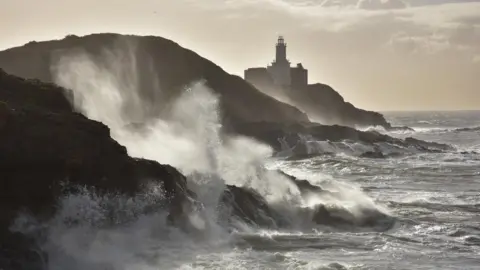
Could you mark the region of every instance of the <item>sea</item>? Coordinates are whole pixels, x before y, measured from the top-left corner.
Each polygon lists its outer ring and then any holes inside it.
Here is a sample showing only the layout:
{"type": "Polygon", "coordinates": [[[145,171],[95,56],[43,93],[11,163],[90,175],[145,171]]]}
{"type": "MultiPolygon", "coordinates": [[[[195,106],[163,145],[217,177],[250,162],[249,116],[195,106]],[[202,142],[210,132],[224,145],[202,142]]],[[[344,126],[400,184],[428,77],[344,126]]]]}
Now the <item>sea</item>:
{"type": "Polygon", "coordinates": [[[119,69],[127,67],[131,61],[101,65],[84,55],[64,59],[58,66],[55,82],[74,91],[76,108],[90,118],[104,123],[110,127],[112,137],[127,147],[130,155],[154,160],[174,166],[187,176],[188,183],[204,207],[201,213],[192,213],[188,218],[195,230],[190,231],[166,225],[166,210],[143,212],[162,192],[156,186],[132,199],[115,194],[99,196],[87,189],[60,198],[58,214],[46,224],[37,224],[28,217],[18,217],[16,230],[25,232],[42,231],[42,241],[38,243],[38,250],[48,255],[42,270],[84,270],[257,269],[338,269],[463,269],[480,269],[480,111],[420,112],[385,112],[386,119],[396,126],[408,126],[414,130],[387,131],[373,126],[367,129],[400,138],[410,137],[451,145],[453,150],[428,152],[414,149],[377,145],[387,154],[385,158],[369,158],[360,156],[369,147],[359,142],[344,142],[340,145],[327,142],[308,142],[313,154],[302,158],[278,156],[267,146],[250,138],[226,136],[222,131],[218,97],[202,83],[193,84],[172,104],[168,117],[148,122],[148,126],[140,134],[125,128],[132,120],[130,115],[140,119],[144,113],[134,76],[119,76],[119,69]],[[219,199],[228,184],[251,188],[257,192],[288,221],[289,227],[263,227],[240,222],[228,223],[218,211],[219,199]],[[319,225],[312,222],[309,210],[320,204],[340,210],[353,221],[349,226],[330,224],[319,225]],[[309,181],[336,196],[317,195],[306,197],[277,170],[309,181]],[[384,213],[389,222],[374,221],[372,226],[362,226],[355,221],[364,219],[370,213],[384,213]],[[127,222],[105,223],[105,219],[134,217],[127,222]],[[129,105],[127,114],[123,110],[126,101],[129,105]]]}
{"type": "MultiPolygon", "coordinates": [[[[340,190],[348,196],[342,200],[333,202],[341,206],[349,205],[353,212],[357,204],[380,209],[395,218],[394,225],[383,230],[365,228],[306,225],[282,230],[245,226],[233,231],[224,229],[220,224],[201,237],[170,228],[165,225],[165,213],[157,213],[142,217],[134,223],[113,228],[102,228],[91,222],[104,215],[101,205],[113,198],[99,198],[87,193],[64,198],[64,211],[60,214],[63,218],[81,212],[87,222],[82,226],[73,228],[56,225],[51,232],[49,245],[56,248],[48,249],[50,258],[44,269],[152,270],[175,269],[350,269],[480,269],[480,129],[480,111],[463,112],[411,112],[385,113],[389,121],[397,125],[413,127],[414,131],[406,131],[387,134],[397,137],[411,137],[453,145],[456,150],[444,153],[412,153],[384,159],[363,158],[341,152],[337,154],[320,155],[304,159],[285,159],[265,158],[264,167],[277,169],[319,185],[326,189],[340,190]]],[[[210,194],[213,186],[223,186],[207,177],[198,186],[204,185],[204,193],[210,194]]],[[[127,201],[118,210],[136,211],[138,201],[127,201]]]]}

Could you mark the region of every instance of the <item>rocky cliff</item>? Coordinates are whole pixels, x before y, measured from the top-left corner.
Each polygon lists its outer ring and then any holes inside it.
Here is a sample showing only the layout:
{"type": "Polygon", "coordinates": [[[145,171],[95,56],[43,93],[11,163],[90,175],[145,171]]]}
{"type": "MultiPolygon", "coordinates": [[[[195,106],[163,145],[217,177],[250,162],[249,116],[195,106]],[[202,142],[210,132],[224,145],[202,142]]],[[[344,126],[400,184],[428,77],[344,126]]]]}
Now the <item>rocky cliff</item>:
{"type": "MultiPolygon", "coordinates": [[[[54,85],[10,76],[0,69],[0,240],[0,269],[24,269],[16,263],[34,255],[21,243],[26,241],[24,237],[10,233],[9,227],[20,211],[32,214],[40,220],[50,218],[55,211],[56,200],[68,187],[83,186],[95,188],[99,192],[115,192],[132,195],[144,189],[148,183],[155,183],[163,187],[165,201],[187,202],[186,178],[173,167],[146,160],[130,158],[125,148],[110,137],[109,128],[101,123],[90,120],[80,114],[73,112],[65,96],[69,91],[54,85]],[[4,262],[4,258],[16,258],[16,261],[4,262]]],[[[171,213],[173,217],[180,214],[178,208],[171,213]]]]}

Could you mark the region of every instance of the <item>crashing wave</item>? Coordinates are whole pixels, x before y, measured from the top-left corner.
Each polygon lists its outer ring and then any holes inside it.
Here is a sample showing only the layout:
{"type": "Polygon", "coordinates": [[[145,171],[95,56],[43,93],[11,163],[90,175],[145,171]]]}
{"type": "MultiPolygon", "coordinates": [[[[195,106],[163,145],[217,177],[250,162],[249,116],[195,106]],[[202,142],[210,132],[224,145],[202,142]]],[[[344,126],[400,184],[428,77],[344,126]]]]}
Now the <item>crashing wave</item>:
{"type": "MultiPolygon", "coordinates": [[[[147,269],[153,264],[157,268],[173,268],[175,260],[170,261],[172,251],[196,249],[189,256],[205,247],[211,248],[229,241],[232,232],[245,232],[263,229],[277,229],[312,232],[320,231],[326,226],[332,229],[353,230],[387,230],[396,220],[360,191],[334,185],[324,186],[315,184],[311,179],[300,180],[280,172],[265,169],[265,161],[276,152],[268,145],[248,137],[224,133],[220,118],[217,97],[201,82],[187,87],[180,97],[171,104],[162,117],[150,122],[143,121],[148,112],[138,95],[139,86],[135,73],[135,54],[130,51],[115,50],[102,59],[93,58],[85,53],[68,53],[57,62],[55,79],[60,85],[73,90],[75,109],[84,113],[88,118],[107,124],[110,128],[100,134],[105,137],[113,138],[126,147],[129,154],[137,158],[147,158],[176,167],[185,177],[175,174],[187,182],[188,189],[174,185],[168,187],[187,196],[165,197],[166,185],[153,185],[134,194],[100,193],[90,189],[78,192],[67,192],[58,199],[49,219],[37,219],[26,214],[20,215],[12,228],[16,232],[33,237],[36,241],[35,250],[43,260],[43,265],[35,269],[147,269]],[[161,262],[162,256],[169,256],[169,262],[161,262]],[[156,255],[149,257],[153,249],[156,255]]],[[[346,133],[374,140],[377,135],[358,133],[352,129],[334,127],[332,135],[346,133]]],[[[356,149],[347,143],[337,142],[332,146],[327,143],[321,147],[309,145],[315,152],[328,146],[334,149],[356,149]]],[[[294,136],[284,142],[289,146],[291,141],[294,136]]]]}

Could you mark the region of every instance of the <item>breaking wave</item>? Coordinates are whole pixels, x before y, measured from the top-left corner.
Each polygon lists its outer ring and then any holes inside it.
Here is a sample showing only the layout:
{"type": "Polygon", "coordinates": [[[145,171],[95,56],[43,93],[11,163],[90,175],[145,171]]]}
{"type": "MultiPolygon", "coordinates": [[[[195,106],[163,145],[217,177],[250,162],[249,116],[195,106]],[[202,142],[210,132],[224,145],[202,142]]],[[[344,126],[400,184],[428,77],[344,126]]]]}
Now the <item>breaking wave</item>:
{"type": "MultiPolygon", "coordinates": [[[[105,51],[101,57],[93,57],[86,52],[64,52],[53,67],[56,83],[74,91],[73,103],[76,109],[91,119],[103,122],[110,127],[112,137],[127,148],[130,155],[150,159],[177,167],[187,178],[189,188],[194,191],[204,208],[189,215],[190,230],[175,228],[167,225],[165,203],[160,187],[154,186],[133,198],[112,194],[99,196],[94,190],[84,189],[59,199],[59,209],[55,217],[45,224],[40,224],[26,215],[20,217],[14,227],[16,231],[35,236],[39,244],[39,251],[49,255],[44,268],[49,270],[66,269],[190,269],[206,267],[191,262],[203,256],[225,253],[243,245],[258,247],[254,235],[266,240],[261,224],[245,222],[241,217],[228,221],[220,209],[226,195],[250,199],[254,206],[255,215],[264,219],[274,219],[276,226],[267,226],[267,231],[291,234],[297,232],[315,234],[330,230],[358,230],[363,227],[369,230],[380,224],[380,230],[388,229],[394,222],[386,209],[379,206],[360,190],[332,179],[325,180],[310,178],[306,186],[278,171],[266,168],[266,163],[273,155],[273,149],[250,138],[223,135],[219,111],[219,98],[200,81],[185,87],[181,95],[161,114],[151,118],[151,111],[139,94],[140,85],[136,59],[136,45],[122,39],[116,46],[105,51]],[[259,211],[257,203],[262,203],[266,212],[259,211]]],[[[321,142],[306,142],[314,150],[359,153],[359,149],[370,150],[367,146],[356,144],[321,142]]],[[[161,91],[154,69],[150,67],[153,91],[161,91]]],[[[215,269],[215,259],[209,261],[207,267],[215,269]]],[[[234,269],[247,269],[240,264],[234,269]]],[[[245,210],[243,201],[238,209],[245,210]]],[[[236,206],[226,206],[230,211],[236,206]]],[[[384,151],[392,146],[384,145],[384,151]]]]}

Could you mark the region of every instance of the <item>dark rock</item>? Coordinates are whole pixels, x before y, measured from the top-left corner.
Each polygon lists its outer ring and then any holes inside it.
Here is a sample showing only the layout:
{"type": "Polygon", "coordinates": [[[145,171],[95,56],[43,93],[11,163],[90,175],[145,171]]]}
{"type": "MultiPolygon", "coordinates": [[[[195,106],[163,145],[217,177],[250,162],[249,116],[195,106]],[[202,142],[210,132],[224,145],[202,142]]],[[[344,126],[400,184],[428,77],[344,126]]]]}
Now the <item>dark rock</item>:
{"type": "Polygon", "coordinates": [[[360,157],[367,158],[384,158],[386,157],[382,152],[378,151],[368,151],[360,155],[360,157]]]}
{"type": "Polygon", "coordinates": [[[291,148],[295,156],[302,156],[311,154],[308,148],[305,144],[305,137],[315,141],[344,142],[359,142],[373,146],[378,143],[386,143],[405,148],[414,148],[420,151],[437,152],[455,150],[449,145],[431,142],[427,142],[412,138],[401,139],[388,136],[375,131],[360,131],[350,127],[334,125],[332,126],[321,125],[316,123],[300,123],[286,124],[278,123],[265,122],[261,123],[245,123],[237,124],[232,132],[234,132],[248,136],[253,137],[262,142],[270,145],[278,152],[283,151],[286,146],[291,148]]]}
{"type": "Polygon", "coordinates": [[[417,149],[426,151],[435,152],[448,151],[455,150],[455,148],[449,145],[433,142],[420,140],[412,137],[407,137],[409,138],[405,138],[405,143],[412,146],[416,147],[417,149]]]}
{"type": "Polygon", "coordinates": [[[324,205],[318,205],[315,209],[315,211],[312,220],[313,221],[318,224],[325,225],[344,225],[349,224],[349,225],[353,223],[352,221],[353,217],[351,214],[346,211],[343,212],[344,216],[338,215],[337,216],[333,214],[332,213],[331,209],[326,209],[328,208],[324,205]],[[346,216],[345,218],[345,214],[348,214],[348,219],[346,216]]]}
{"type": "Polygon", "coordinates": [[[0,68],[0,84],[2,88],[0,90],[0,101],[7,103],[10,108],[14,109],[19,107],[22,108],[28,107],[29,108],[44,109],[50,112],[71,112],[73,109],[69,102],[68,98],[73,98],[71,91],[49,83],[44,83],[34,79],[27,80],[14,76],[8,74],[0,68]]]}
{"type": "Polygon", "coordinates": [[[300,179],[285,173],[285,172],[278,170],[276,172],[290,180],[291,182],[297,186],[301,193],[305,193],[310,192],[319,193],[324,191],[322,188],[316,185],[311,184],[308,180],[300,179]]]}
{"type": "Polygon", "coordinates": [[[389,131],[415,131],[414,129],[407,126],[393,126],[387,129],[389,131]]]}
{"type": "MultiPolygon", "coordinates": [[[[30,213],[40,221],[48,219],[54,214],[57,198],[66,191],[65,186],[82,186],[94,188],[98,193],[120,193],[132,196],[141,191],[150,183],[160,184],[165,192],[164,202],[185,203],[189,195],[185,177],[173,167],[146,160],[130,158],[126,149],[111,138],[109,129],[101,123],[90,120],[82,115],[73,112],[64,96],[64,89],[48,84],[22,79],[0,72],[0,234],[2,254],[23,254],[27,257],[14,258],[6,265],[0,264],[0,269],[11,269],[19,261],[32,259],[28,248],[20,243],[29,243],[28,239],[20,240],[21,236],[11,234],[9,227],[20,211],[30,213]],[[18,239],[12,242],[4,239],[18,239]]],[[[172,218],[179,218],[184,214],[171,207],[172,218]]]]}
{"type": "Polygon", "coordinates": [[[324,205],[317,205],[312,220],[317,224],[340,227],[368,227],[383,231],[390,229],[395,223],[395,218],[394,218],[375,209],[366,208],[361,210],[361,213],[358,213],[358,216],[353,215],[352,213],[341,207],[328,207],[324,205]]]}
{"type": "Polygon", "coordinates": [[[454,132],[471,132],[480,131],[480,126],[476,127],[475,127],[459,128],[454,130],[454,132]]]}
{"type": "Polygon", "coordinates": [[[220,204],[222,207],[223,214],[229,219],[235,218],[249,224],[261,227],[274,228],[279,228],[281,221],[281,215],[271,208],[262,196],[255,191],[251,189],[234,186],[228,186],[220,200],[220,204]]]}

